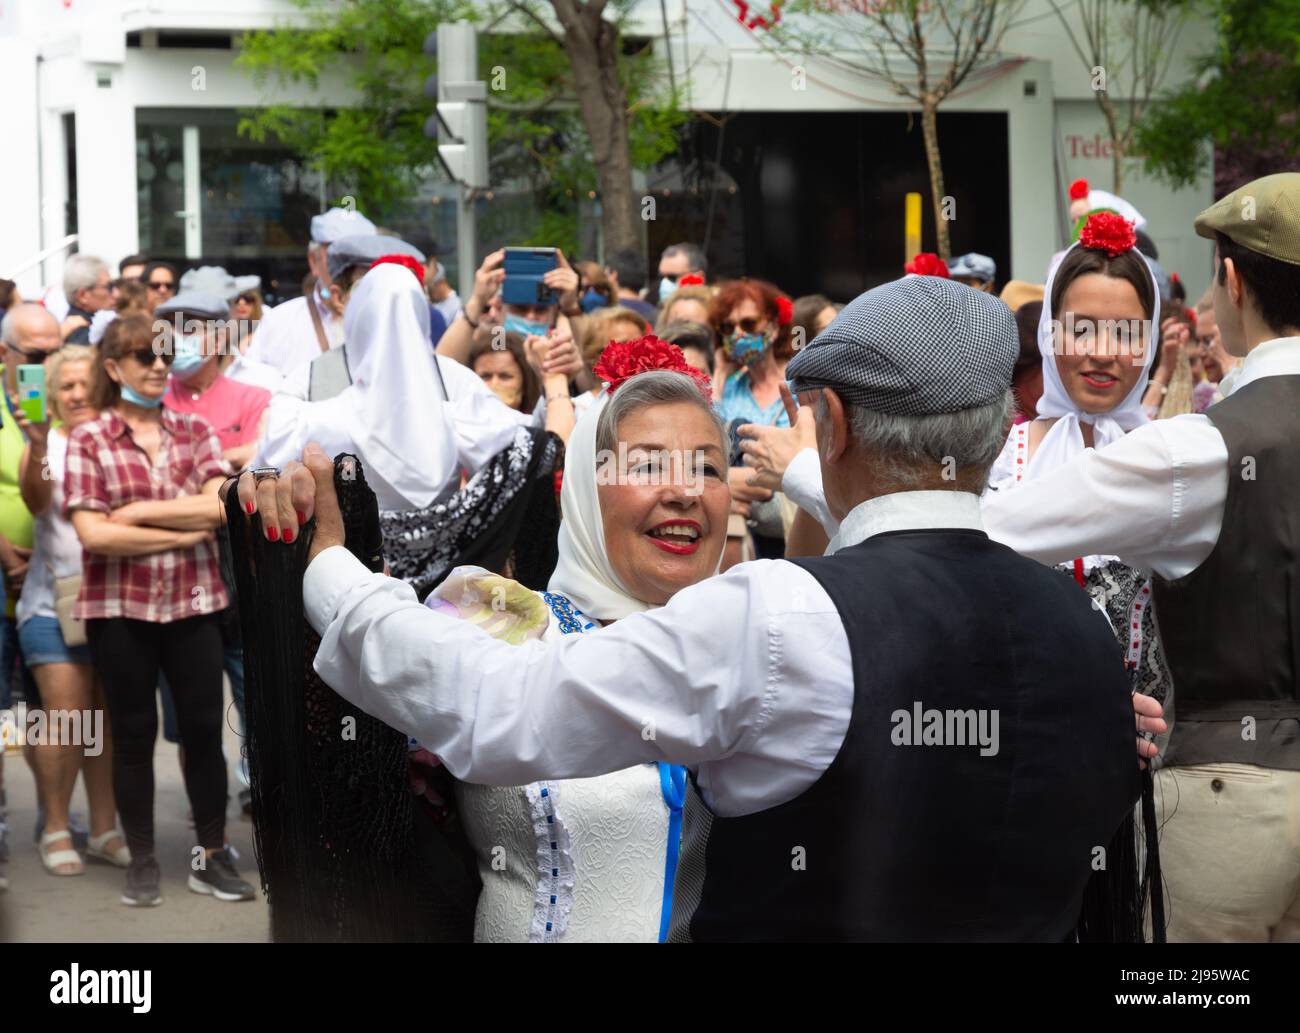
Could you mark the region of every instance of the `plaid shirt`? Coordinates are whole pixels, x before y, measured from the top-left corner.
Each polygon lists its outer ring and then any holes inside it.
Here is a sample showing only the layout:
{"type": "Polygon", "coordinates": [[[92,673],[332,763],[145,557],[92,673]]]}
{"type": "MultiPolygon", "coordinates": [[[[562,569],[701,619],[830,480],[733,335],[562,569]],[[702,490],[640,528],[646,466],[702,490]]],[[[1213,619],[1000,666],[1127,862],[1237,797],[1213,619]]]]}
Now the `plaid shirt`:
{"type": "MultiPolygon", "coordinates": [[[[161,409],[161,443],[152,466],[145,451],[136,444],[127,423],[111,408],[72,431],[67,449],[64,515],[83,509],[107,514],[131,502],[173,499],[183,495],[198,494],[209,479],[228,475],[216,433],[209,423],[198,416],[161,409]]],[[[123,617],[157,623],[165,623],[223,610],[229,602],[220,574],[216,541],[140,556],[112,556],[83,552],[83,582],[72,616],[87,619],[123,617]]]]}

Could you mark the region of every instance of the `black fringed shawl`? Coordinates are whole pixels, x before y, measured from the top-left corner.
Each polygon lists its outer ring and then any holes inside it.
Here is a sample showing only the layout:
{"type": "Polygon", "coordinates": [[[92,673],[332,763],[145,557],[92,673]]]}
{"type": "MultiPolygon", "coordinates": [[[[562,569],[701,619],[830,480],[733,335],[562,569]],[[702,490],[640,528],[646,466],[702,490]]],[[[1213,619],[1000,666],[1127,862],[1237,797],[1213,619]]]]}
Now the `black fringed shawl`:
{"type": "MultiPolygon", "coordinates": [[[[258,515],[247,516],[232,489],[227,495],[226,508],[244,646],[249,758],[256,851],[275,941],[470,941],[478,886],[471,855],[454,819],[432,828],[407,786],[408,744],[406,736],[358,710],[323,684],[311,666],[320,640],[303,617],[302,584],[314,519],[292,546],[266,541],[258,515]]],[[[383,568],[376,501],[356,457],[344,455],[335,460],[335,481],[350,550],[373,572],[383,568]]]]}
{"type": "Polygon", "coordinates": [[[379,517],[390,574],[411,584],[422,601],[456,565],[473,564],[498,573],[508,569],[511,577],[533,590],[545,591],[556,564],[559,517],[555,486],[555,472],[563,467],[564,448],[558,436],[538,429],[520,427],[512,443],[486,463],[458,492],[419,510],[383,511],[379,517]]]}

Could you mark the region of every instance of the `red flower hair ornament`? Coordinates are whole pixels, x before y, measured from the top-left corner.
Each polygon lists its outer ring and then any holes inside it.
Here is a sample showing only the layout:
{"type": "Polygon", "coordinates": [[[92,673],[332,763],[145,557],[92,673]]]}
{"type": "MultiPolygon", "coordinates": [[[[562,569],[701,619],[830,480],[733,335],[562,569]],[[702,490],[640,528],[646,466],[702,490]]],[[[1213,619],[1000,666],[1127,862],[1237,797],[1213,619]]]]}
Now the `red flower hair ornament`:
{"type": "Polygon", "coordinates": [[[946,263],[935,254],[922,252],[917,254],[913,260],[905,265],[904,274],[910,274],[934,276],[944,278],[950,278],[950,274],[946,263]]]}
{"type": "Polygon", "coordinates": [[[1133,222],[1112,212],[1100,211],[1089,215],[1080,232],[1079,239],[1080,246],[1095,250],[1105,251],[1109,257],[1113,258],[1133,249],[1136,244],[1136,236],[1133,222]]]}
{"type": "Polygon", "coordinates": [[[1077,179],[1070,184],[1069,189],[1069,197],[1071,201],[1086,200],[1090,192],[1089,184],[1086,179],[1077,179]]]}
{"type": "Polygon", "coordinates": [[[690,273],[684,275],[679,278],[678,283],[678,287],[693,286],[704,286],[705,281],[702,275],[697,273],[690,273]]]}
{"type": "Polygon", "coordinates": [[[394,253],[382,256],[374,261],[368,268],[368,270],[383,264],[397,264],[410,270],[416,277],[422,287],[424,286],[425,270],[424,265],[411,255],[394,253]]]}
{"type": "Polygon", "coordinates": [[[793,303],[788,297],[780,296],[776,300],[776,305],[778,317],[778,321],[781,326],[787,326],[791,324],[793,319],[793,303]]]}
{"type": "Polygon", "coordinates": [[[608,384],[609,393],[613,394],[619,386],[638,374],[655,370],[664,370],[681,373],[690,377],[706,400],[712,402],[712,385],[708,377],[687,363],[680,347],[662,340],[651,334],[630,342],[611,342],[602,353],[593,370],[594,376],[608,384]]]}

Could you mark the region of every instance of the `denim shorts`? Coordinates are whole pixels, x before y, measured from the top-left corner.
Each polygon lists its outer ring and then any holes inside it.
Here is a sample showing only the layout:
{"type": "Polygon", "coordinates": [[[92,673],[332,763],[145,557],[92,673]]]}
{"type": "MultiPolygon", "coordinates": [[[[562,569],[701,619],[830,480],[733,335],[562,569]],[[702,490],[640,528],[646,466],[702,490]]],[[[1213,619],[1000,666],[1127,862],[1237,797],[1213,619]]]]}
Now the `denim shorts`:
{"type": "Polygon", "coordinates": [[[47,616],[33,616],[26,621],[18,628],[18,636],[25,663],[30,667],[53,663],[91,664],[90,652],[86,644],[70,647],[65,644],[60,625],[56,618],[47,616]]]}

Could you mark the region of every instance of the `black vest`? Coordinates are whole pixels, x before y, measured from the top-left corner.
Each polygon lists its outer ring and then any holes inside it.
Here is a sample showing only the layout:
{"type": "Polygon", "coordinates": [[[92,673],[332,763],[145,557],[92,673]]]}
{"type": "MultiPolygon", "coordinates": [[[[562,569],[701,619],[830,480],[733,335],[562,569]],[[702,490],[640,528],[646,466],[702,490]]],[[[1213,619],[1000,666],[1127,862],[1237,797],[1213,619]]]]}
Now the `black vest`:
{"type": "Polygon", "coordinates": [[[796,561],[818,580],[838,609],[850,645],[855,696],[849,729],[835,759],[814,785],[791,801],[748,816],[714,817],[694,791],[688,799],[682,860],[677,877],[671,939],[708,940],[1060,941],[1072,933],[1096,850],[1105,846],[1140,793],[1133,712],[1122,656],[1110,627],[1075,583],[974,531],[923,531],[880,534],[830,557],[796,561]],[[987,733],[998,715],[997,753],[982,755],[981,745],[923,745],[923,729],[935,730],[929,711],[976,714],[943,722],[946,741],[978,740],[978,711],[985,711],[987,733]],[[919,729],[912,720],[919,706],[924,716],[919,729]]]}
{"type": "Polygon", "coordinates": [[[1205,413],[1223,437],[1230,457],[1222,530],[1210,556],[1193,572],[1175,581],[1155,579],[1153,595],[1160,632],[1173,677],[1176,720],[1165,759],[1170,766],[1232,761],[1300,771],[1300,375],[1267,377],[1248,384],[1205,413]]]}

